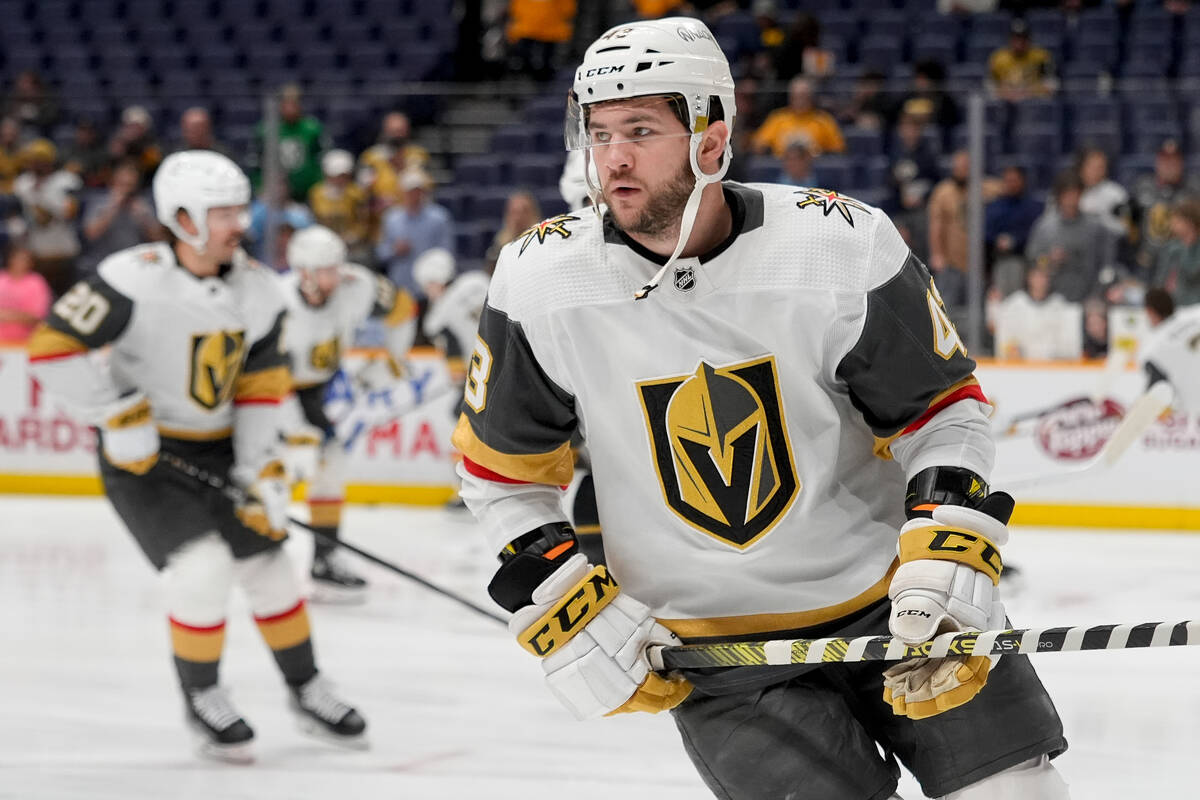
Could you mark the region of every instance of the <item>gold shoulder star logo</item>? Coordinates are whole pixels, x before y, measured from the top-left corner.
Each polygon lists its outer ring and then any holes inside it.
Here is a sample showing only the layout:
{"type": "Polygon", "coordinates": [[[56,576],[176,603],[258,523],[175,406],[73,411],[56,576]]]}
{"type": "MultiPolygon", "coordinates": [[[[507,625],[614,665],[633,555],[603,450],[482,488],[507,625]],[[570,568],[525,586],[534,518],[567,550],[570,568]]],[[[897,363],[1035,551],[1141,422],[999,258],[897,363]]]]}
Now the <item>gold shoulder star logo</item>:
{"type": "Polygon", "coordinates": [[[517,256],[522,255],[531,242],[536,238],[539,244],[544,243],[549,234],[556,234],[565,239],[571,237],[571,232],[564,224],[571,221],[578,221],[579,217],[563,214],[542,221],[520,234],[523,240],[517,256]]]}
{"type": "Polygon", "coordinates": [[[860,211],[868,215],[871,213],[864,205],[849,197],[841,195],[836,191],[819,188],[803,188],[794,193],[804,195],[804,199],[797,202],[797,207],[803,209],[812,206],[820,207],[827,218],[835,209],[852,228],[855,224],[851,209],[860,211]]]}

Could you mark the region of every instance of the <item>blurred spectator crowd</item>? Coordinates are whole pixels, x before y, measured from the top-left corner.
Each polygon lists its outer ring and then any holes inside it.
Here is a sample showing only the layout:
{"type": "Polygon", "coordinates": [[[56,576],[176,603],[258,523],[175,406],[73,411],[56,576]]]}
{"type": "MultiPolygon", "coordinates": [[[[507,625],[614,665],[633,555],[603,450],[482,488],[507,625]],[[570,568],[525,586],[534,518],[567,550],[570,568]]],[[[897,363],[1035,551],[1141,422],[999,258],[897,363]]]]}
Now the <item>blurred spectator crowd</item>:
{"type": "MultiPolygon", "coordinates": [[[[780,0],[620,0],[584,4],[569,0],[493,0],[458,24],[476,62],[462,61],[457,80],[489,79],[489,93],[511,84],[518,121],[493,126],[487,152],[431,154],[402,110],[383,110],[372,120],[370,137],[346,135],[346,126],[312,114],[301,82],[272,85],[278,113],[230,143],[203,102],[184,108],[160,130],[162,115],[130,102],[108,126],[71,110],[76,99],[30,68],[11,75],[0,118],[0,208],[8,257],[0,282],[0,338],[18,338],[54,297],[116,250],[162,237],[147,190],[163,155],[178,149],[211,149],[226,153],[246,166],[256,190],[246,248],[281,271],[289,235],[315,220],[343,235],[354,258],[419,294],[411,268],[423,251],[442,247],[475,266],[490,267],[501,247],[544,216],[568,209],[555,190],[562,172],[562,98],[582,47],[606,26],[634,17],[693,14],[706,20],[731,60],[737,82],[733,179],[815,186],[848,194],[887,210],[916,254],[929,265],[957,321],[967,300],[968,92],[986,91],[983,180],[987,326],[991,348],[1000,357],[1069,358],[1104,356],[1109,308],[1140,304],[1148,288],[1162,288],[1181,306],[1200,302],[1200,193],[1188,149],[1200,140],[1200,116],[1192,110],[1200,84],[1200,11],[1184,0],[1020,2],[997,0],[847,0],[826,3],[780,0]]],[[[422,116],[421,128],[439,127],[437,114],[422,116]]]]}

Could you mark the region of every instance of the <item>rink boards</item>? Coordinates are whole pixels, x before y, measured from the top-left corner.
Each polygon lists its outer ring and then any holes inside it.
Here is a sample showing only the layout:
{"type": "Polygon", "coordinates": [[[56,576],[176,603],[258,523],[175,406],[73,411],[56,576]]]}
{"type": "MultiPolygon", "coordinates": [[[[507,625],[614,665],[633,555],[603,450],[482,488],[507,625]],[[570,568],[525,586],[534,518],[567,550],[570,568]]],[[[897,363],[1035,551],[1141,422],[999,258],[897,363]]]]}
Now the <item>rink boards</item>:
{"type": "MultiPolygon", "coordinates": [[[[1100,449],[1130,403],[1144,388],[1144,378],[1134,369],[1114,371],[1088,364],[981,363],[978,374],[985,392],[995,406],[997,463],[992,485],[1003,489],[1005,478],[1046,474],[1046,482],[1019,493],[1015,522],[1033,525],[1154,528],[1166,530],[1200,530],[1200,492],[1195,491],[1194,474],[1200,463],[1200,416],[1172,413],[1153,424],[1112,468],[1065,481],[1051,477],[1083,464],[1100,449]]],[[[97,494],[100,487],[95,475],[94,434],[76,422],[31,380],[24,352],[0,348],[0,493],[97,494]]],[[[387,425],[379,426],[352,444],[347,461],[348,498],[351,502],[437,504],[452,496],[453,456],[449,441],[457,398],[448,394],[387,425]]],[[[409,364],[418,375],[447,368],[441,358],[430,349],[413,352],[409,364]]]]}

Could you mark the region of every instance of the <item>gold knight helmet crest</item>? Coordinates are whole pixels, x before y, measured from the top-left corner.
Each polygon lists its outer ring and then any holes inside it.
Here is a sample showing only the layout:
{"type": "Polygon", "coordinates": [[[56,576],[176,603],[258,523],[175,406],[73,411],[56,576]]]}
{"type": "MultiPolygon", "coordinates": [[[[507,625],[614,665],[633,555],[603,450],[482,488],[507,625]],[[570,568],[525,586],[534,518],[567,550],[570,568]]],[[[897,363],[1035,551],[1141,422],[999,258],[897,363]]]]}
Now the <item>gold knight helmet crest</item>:
{"type": "Polygon", "coordinates": [[[774,357],[767,357],[748,362],[718,367],[701,361],[692,375],[645,381],[638,386],[649,429],[655,463],[664,497],[671,510],[693,527],[741,550],[748,547],[768,532],[783,518],[800,490],[782,410],[774,357]]]}

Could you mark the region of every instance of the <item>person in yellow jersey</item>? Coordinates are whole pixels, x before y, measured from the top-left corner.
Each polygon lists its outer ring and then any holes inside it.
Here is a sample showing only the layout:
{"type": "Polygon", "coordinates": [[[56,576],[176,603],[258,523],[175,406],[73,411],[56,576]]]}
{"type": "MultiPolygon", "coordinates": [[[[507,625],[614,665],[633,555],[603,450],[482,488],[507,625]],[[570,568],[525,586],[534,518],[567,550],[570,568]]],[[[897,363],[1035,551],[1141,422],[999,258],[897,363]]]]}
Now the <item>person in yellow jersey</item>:
{"type": "Polygon", "coordinates": [[[370,255],[370,244],[369,237],[371,222],[369,199],[366,191],[354,181],[355,162],[353,156],[345,150],[335,149],[324,153],[321,160],[323,179],[309,190],[309,206],[317,223],[331,230],[341,238],[354,258],[362,260],[370,255]]]}
{"type": "Polygon", "coordinates": [[[646,650],[658,644],[892,634],[915,644],[942,632],[1007,626],[998,588],[1012,498],[986,486],[994,456],[986,398],[928,272],[881,210],[832,190],[724,181],[736,111],[730,66],[707,27],[689,18],[619,24],[587,48],[567,102],[566,141],[596,167],[583,173],[598,208],[547,219],[502,250],[480,321],[454,441],[463,454],[461,496],[483,527],[499,562],[488,593],[513,614],[508,630],[541,663],[547,688],[578,719],[669,708],[691,760],[716,797],[884,800],[895,796],[900,761],[913,772],[927,796],[967,800],[1067,798],[1066,786],[1048,759],[1067,748],[1061,723],[1027,656],[956,656],[902,661],[656,672],[646,650]],[[563,510],[563,490],[573,479],[572,443],[578,436],[588,446],[606,567],[589,563],[563,510]]]}

